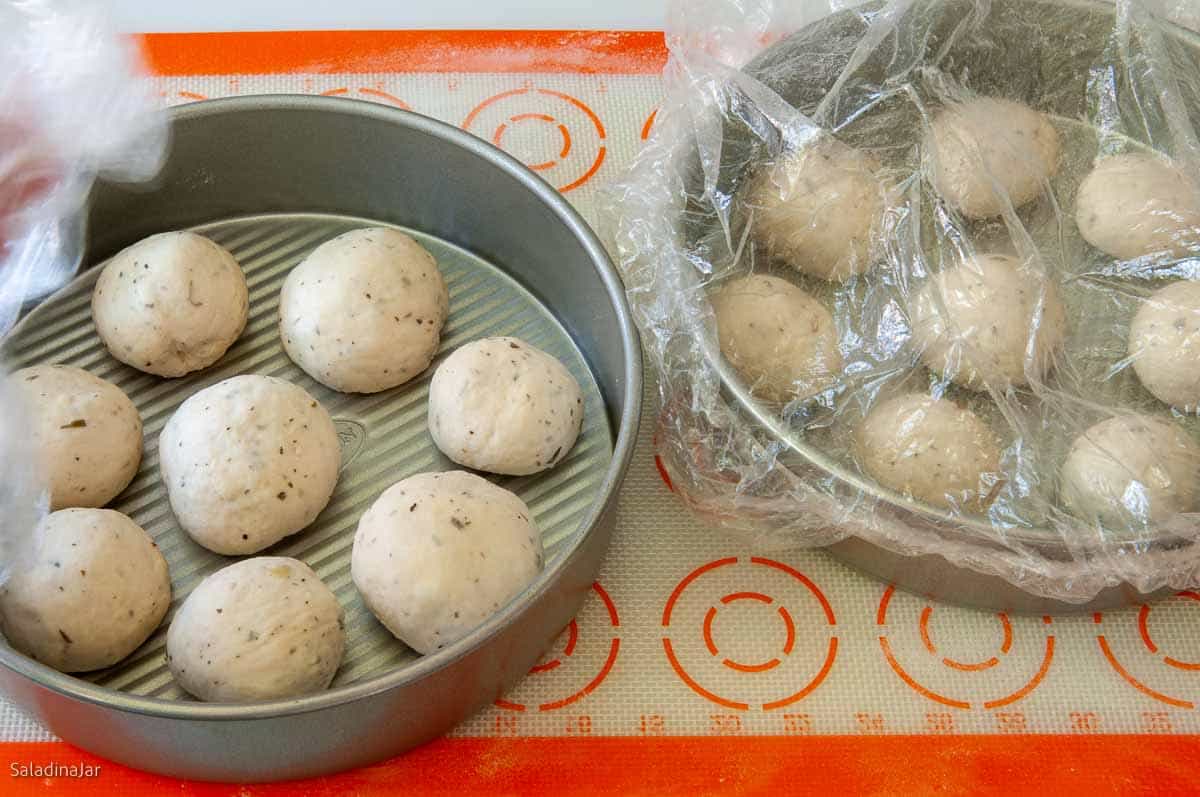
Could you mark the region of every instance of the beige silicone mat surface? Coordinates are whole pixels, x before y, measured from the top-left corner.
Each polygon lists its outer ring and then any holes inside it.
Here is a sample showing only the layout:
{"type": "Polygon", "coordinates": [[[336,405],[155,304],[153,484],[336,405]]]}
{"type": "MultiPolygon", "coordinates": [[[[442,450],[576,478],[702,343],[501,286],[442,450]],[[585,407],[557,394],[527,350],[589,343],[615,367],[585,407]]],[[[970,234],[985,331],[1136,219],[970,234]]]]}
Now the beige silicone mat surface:
{"type": "MultiPolygon", "coordinates": [[[[1011,617],[950,607],[890,589],[811,550],[761,554],[692,520],[674,499],[656,469],[651,443],[657,404],[650,384],[636,457],[620,499],[618,531],[589,603],[535,670],[502,701],[463,724],[455,733],[468,736],[909,733],[1194,733],[1200,730],[1200,595],[1180,595],[1158,604],[1091,616],[1011,617]]],[[[211,97],[269,92],[325,93],[399,105],[445,120],[497,143],[536,169],[594,221],[595,190],[629,161],[650,126],[661,86],[653,76],[428,73],[165,78],[159,82],[166,101],[175,104],[211,97]]],[[[45,731],[8,706],[0,703],[0,740],[50,739],[45,731]]]]}

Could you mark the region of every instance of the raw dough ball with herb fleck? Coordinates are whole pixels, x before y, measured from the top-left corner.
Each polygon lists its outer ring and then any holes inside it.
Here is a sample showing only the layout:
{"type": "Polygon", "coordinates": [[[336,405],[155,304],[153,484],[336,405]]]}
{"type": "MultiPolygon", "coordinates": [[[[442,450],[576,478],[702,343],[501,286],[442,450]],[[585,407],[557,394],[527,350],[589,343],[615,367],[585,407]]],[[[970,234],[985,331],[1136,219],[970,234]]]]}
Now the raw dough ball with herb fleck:
{"type": "Polygon", "coordinates": [[[349,231],[321,245],[287,275],[280,297],[280,332],[287,355],[311,377],[335,390],[352,393],[374,393],[403,384],[427,369],[437,351],[449,304],[447,288],[433,256],[409,236],[389,228],[369,228],[349,231]]]}
{"type": "Polygon", "coordinates": [[[525,475],[548,469],[566,457],[580,433],[583,412],[582,391],[577,381],[559,360],[517,338],[498,337],[474,341],[457,349],[437,369],[430,384],[428,422],[434,443],[452,461],[478,470],[509,475],[525,475]]]}
{"type": "Polygon", "coordinates": [[[139,370],[165,377],[176,377],[208,367],[220,359],[242,333],[248,316],[248,293],[243,271],[231,254],[208,238],[186,231],[158,234],[122,250],[106,264],[97,282],[92,297],[93,320],[100,337],[115,358],[139,370]]]}
{"type": "Polygon", "coordinates": [[[962,385],[980,391],[989,386],[1002,391],[1010,385],[1022,386],[1045,377],[1065,339],[1065,309],[1055,285],[1035,269],[1007,255],[988,254],[976,256],[935,276],[917,294],[913,309],[913,337],[927,366],[962,385]]]}
{"type": "Polygon", "coordinates": [[[544,565],[540,534],[525,503],[515,495],[470,472],[454,471],[434,474],[421,474],[402,480],[386,490],[362,516],[355,535],[352,554],[352,577],[365,603],[390,632],[418,652],[426,655],[463,638],[521,593],[534,580],[544,565]]]}
{"type": "Polygon", "coordinates": [[[1160,289],[1146,299],[1132,320],[1128,342],[1128,351],[1132,366],[1144,387],[1163,402],[1189,412],[1200,410],[1200,282],[1179,281],[1160,289]]]}
{"type": "Polygon", "coordinates": [[[10,578],[0,591],[0,624],[7,640],[16,649],[49,666],[65,672],[85,672],[112,666],[136,650],[158,626],[171,603],[171,585],[166,561],[147,533],[127,516],[112,510],[71,508],[46,515],[18,556],[10,578]]]}
{"type": "Polygon", "coordinates": [[[1200,467],[1200,447],[1176,423],[1143,415],[1127,414],[1105,420],[1091,427],[1075,440],[1063,465],[1060,478],[1060,493],[1064,506],[1077,515],[1119,529],[1155,525],[1194,508],[1200,467]]]}
{"type": "Polygon", "coordinates": [[[215,702],[251,702],[295,697],[327,689],[341,663],[345,642],[340,605],[334,594],[305,563],[286,557],[257,557],[234,563],[205,578],[189,595],[170,624],[167,641],[167,662],[174,677],[187,692],[203,700],[215,702]]]}
{"type": "Polygon", "coordinates": [[[868,414],[857,433],[857,456],[864,469],[883,485],[934,505],[968,511],[979,510],[1000,481],[1000,446],[993,431],[974,413],[947,400],[914,393],[897,396],[878,405],[868,414]]]}
{"type": "Polygon", "coordinates": [[[159,438],[160,469],[172,508],[182,528],[198,543],[219,554],[236,555],[255,553],[308,526],[326,506],[336,485],[340,463],[339,439],[327,410],[302,388],[280,379],[258,375],[243,375],[223,381],[190,396],[167,422],[159,438]]]}
{"type": "Polygon", "coordinates": [[[1042,192],[1044,181],[1057,172],[1060,152],[1060,135],[1044,115],[1021,103],[992,97],[981,97],[949,105],[937,115],[926,132],[922,146],[927,171],[933,186],[946,202],[971,218],[985,218],[1001,215],[1009,203],[1014,209],[1034,199],[1042,192]]]}
{"type": "Polygon", "coordinates": [[[880,231],[885,204],[885,189],[877,175],[879,167],[872,157],[828,137],[788,154],[761,172],[752,183],[748,201],[753,211],[753,234],[773,258],[779,258],[798,270],[822,279],[841,281],[867,270],[874,264],[873,239],[880,231]]]}
{"type": "Polygon", "coordinates": [[[842,371],[842,359],[838,346],[838,335],[832,316],[823,305],[800,288],[785,280],[767,275],[753,275],[727,283],[713,294],[711,301],[717,324],[721,353],[741,375],[756,396],[778,403],[811,397],[833,386],[842,371]]]}
{"type": "Polygon", "coordinates": [[[39,452],[52,510],[68,507],[98,507],[107,504],[127,487],[136,474],[142,457],[143,436],[142,421],[135,406],[120,388],[81,369],[57,365],[41,365],[23,369],[13,374],[11,380],[25,404],[33,448],[39,452]]]}
{"type": "Polygon", "coordinates": [[[1174,164],[1161,157],[1145,153],[1128,153],[1101,159],[1081,184],[1076,199],[1076,221],[1082,235],[1089,243],[1108,254],[1122,260],[1163,253],[1173,257],[1188,257],[1200,253],[1200,185],[1174,164]]]}

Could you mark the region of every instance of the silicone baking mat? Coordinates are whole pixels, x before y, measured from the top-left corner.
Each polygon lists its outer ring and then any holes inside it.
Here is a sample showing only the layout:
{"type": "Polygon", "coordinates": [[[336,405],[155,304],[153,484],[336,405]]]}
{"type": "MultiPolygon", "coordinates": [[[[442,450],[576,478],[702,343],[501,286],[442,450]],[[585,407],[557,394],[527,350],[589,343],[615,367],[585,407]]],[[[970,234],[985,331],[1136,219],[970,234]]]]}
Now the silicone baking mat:
{"type": "MultiPolygon", "coordinates": [[[[651,441],[657,406],[651,383],[636,458],[621,495],[618,534],[588,604],[522,684],[439,742],[375,767],[295,785],[309,794],[387,791],[391,783],[414,792],[565,793],[839,792],[864,793],[1200,792],[1200,633],[1200,594],[1187,592],[1155,605],[1085,616],[1017,617],[938,605],[867,578],[814,551],[759,553],[699,523],[681,509],[655,459],[651,441]]],[[[167,104],[231,95],[280,92],[345,96],[412,109],[462,127],[510,151],[558,188],[592,221],[597,188],[621,169],[652,130],[665,52],[660,33],[489,32],[428,32],[195,34],[146,36],[146,50],[167,104]]],[[[65,746],[7,704],[0,704],[0,749],[13,780],[0,771],[0,792],[266,794],[283,787],[193,785],[137,773],[65,746]],[[99,768],[89,777],[73,777],[84,764],[99,768]]]]}

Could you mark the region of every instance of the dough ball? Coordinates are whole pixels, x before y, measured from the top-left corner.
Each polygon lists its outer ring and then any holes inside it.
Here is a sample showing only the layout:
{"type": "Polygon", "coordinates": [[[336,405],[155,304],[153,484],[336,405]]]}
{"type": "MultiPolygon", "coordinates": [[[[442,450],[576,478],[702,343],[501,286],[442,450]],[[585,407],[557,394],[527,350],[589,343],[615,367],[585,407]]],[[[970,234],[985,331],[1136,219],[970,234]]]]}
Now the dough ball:
{"type": "Polygon", "coordinates": [[[302,388],[280,379],[258,375],[244,375],[222,381],[189,397],[164,426],[159,440],[160,470],[172,508],[182,528],[199,544],[219,554],[240,555],[257,552],[310,525],[328,503],[336,485],[340,463],[339,439],[328,412],[302,388]]]}
{"type": "Polygon", "coordinates": [[[1044,115],[1019,102],[989,97],[978,98],[950,105],[937,115],[925,134],[922,146],[928,174],[933,186],[946,202],[971,218],[985,218],[1001,215],[1009,202],[1015,209],[1041,194],[1044,181],[1057,172],[1060,150],[1060,140],[1057,131],[1044,115]]]}
{"type": "Polygon", "coordinates": [[[913,338],[929,368],[967,387],[981,391],[989,386],[998,390],[1028,384],[1031,377],[1040,381],[1049,371],[1065,340],[1066,312],[1055,285],[1034,268],[1006,255],[987,254],[968,259],[961,265],[939,273],[917,293],[913,307],[913,338]]]}
{"type": "Polygon", "coordinates": [[[515,337],[496,337],[471,342],[457,349],[438,367],[430,385],[428,423],[434,443],[452,461],[478,470],[509,475],[526,475],[545,470],[560,462],[572,448],[581,429],[583,410],[581,387],[564,365],[552,356],[515,337]]]}
{"type": "Polygon", "coordinates": [[[426,370],[437,351],[449,304],[447,288],[433,256],[409,236],[389,228],[368,228],[349,231],[319,246],[286,276],[280,298],[280,332],[287,355],[310,376],[334,390],[352,393],[375,393],[404,383],[426,370]]]}
{"type": "Polygon", "coordinates": [[[148,534],[127,516],[112,510],[73,507],[48,514],[35,530],[27,546],[20,553],[9,580],[0,591],[0,614],[4,636],[14,648],[53,668],[66,672],[85,672],[112,666],[135,651],[159,625],[171,602],[171,585],[166,561],[148,534]]]}
{"type": "Polygon", "coordinates": [[[92,314],[99,335],[114,358],[142,371],[165,377],[176,377],[208,367],[218,361],[243,332],[248,315],[248,292],[242,268],[229,252],[213,242],[188,230],[155,235],[121,251],[104,267],[92,295],[92,314]]]}
{"type": "Polygon", "coordinates": [[[833,386],[841,373],[843,361],[838,346],[838,335],[832,316],[823,305],[800,288],[780,278],[764,275],[753,275],[726,283],[713,294],[711,302],[716,319],[721,352],[760,398],[779,403],[811,397],[833,386]]]}
{"type": "Polygon", "coordinates": [[[172,621],[167,638],[167,663],[178,684],[191,694],[203,700],[215,702],[253,702],[294,697],[326,690],[340,665],[345,643],[340,604],[334,594],[305,563],[288,557],[255,557],[232,564],[207,577],[190,593],[172,621]]]}
{"type": "Polygon", "coordinates": [[[362,516],[355,536],[352,554],[352,577],[365,603],[389,631],[419,653],[429,654],[464,637],[525,590],[543,568],[542,539],[526,505],[515,495],[471,473],[454,471],[412,476],[388,488],[362,516]]]}
{"type": "Polygon", "coordinates": [[[39,365],[16,371],[11,379],[24,403],[33,446],[40,453],[42,470],[50,496],[51,510],[69,507],[99,507],[108,503],[125,489],[136,475],[142,457],[143,437],[142,421],[136,407],[120,388],[79,368],[57,365],[39,365]]]}
{"type": "Polygon", "coordinates": [[[1145,153],[1130,153],[1101,159],[1081,184],[1076,197],[1076,221],[1082,236],[1095,247],[1116,258],[1129,259],[1164,253],[1179,258],[1200,253],[1200,186],[1179,168],[1163,158],[1145,153]]]}
{"type": "Polygon", "coordinates": [[[856,442],[859,460],[866,471],[882,485],[933,505],[969,511],[980,510],[1002,477],[999,472],[1001,451],[996,435],[978,416],[946,399],[936,399],[924,394],[905,394],[890,399],[876,406],[868,415],[859,429],[856,442]]]}
{"type": "Polygon", "coordinates": [[[1132,320],[1128,343],[1128,351],[1134,370],[1144,387],[1160,401],[1190,412],[1200,408],[1200,282],[1179,281],[1162,288],[1146,299],[1132,320]]]}
{"type": "Polygon", "coordinates": [[[1062,468],[1060,480],[1060,496],[1064,506],[1076,515],[1118,528],[1159,524],[1181,512],[1191,511],[1195,503],[1197,477],[1200,472],[1200,447],[1175,423],[1143,415],[1127,414],[1108,419],[1091,427],[1074,441],[1062,468]]]}
{"type": "Polygon", "coordinates": [[[885,188],[877,176],[878,165],[873,158],[832,138],[824,138],[811,145],[785,155],[753,179],[749,200],[753,213],[753,234],[770,255],[803,272],[822,279],[841,281],[867,270],[874,264],[873,240],[880,232],[885,203],[885,188]]]}

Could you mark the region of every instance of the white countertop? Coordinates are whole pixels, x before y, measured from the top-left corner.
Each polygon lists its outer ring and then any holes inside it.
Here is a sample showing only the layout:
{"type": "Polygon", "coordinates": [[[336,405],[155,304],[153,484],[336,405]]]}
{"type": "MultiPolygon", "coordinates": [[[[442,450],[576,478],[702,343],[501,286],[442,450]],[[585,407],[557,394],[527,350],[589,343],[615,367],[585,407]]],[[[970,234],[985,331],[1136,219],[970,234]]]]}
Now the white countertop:
{"type": "Polygon", "coordinates": [[[336,3],[303,3],[296,0],[206,0],[202,2],[151,2],[147,0],[109,0],[104,4],[110,9],[119,28],[129,32],[159,32],[260,30],[389,29],[574,29],[617,30],[662,30],[666,0],[606,0],[602,3],[555,0],[505,0],[483,3],[478,0],[439,0],[430,3],[411,0],[342,0],[336,3]]]}

